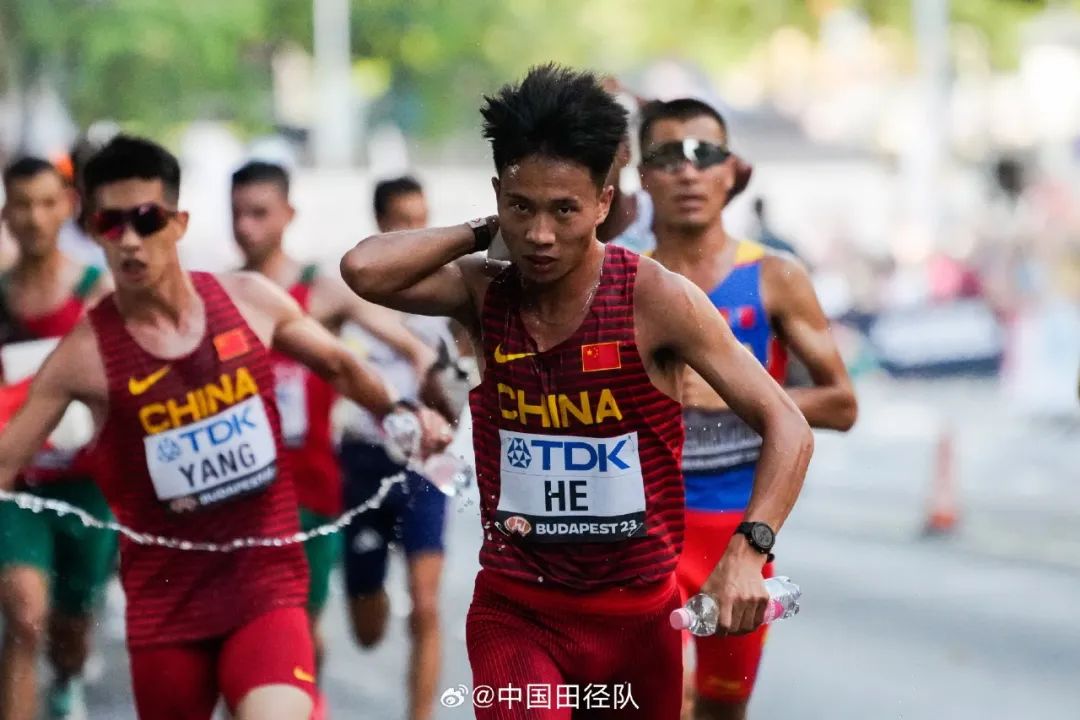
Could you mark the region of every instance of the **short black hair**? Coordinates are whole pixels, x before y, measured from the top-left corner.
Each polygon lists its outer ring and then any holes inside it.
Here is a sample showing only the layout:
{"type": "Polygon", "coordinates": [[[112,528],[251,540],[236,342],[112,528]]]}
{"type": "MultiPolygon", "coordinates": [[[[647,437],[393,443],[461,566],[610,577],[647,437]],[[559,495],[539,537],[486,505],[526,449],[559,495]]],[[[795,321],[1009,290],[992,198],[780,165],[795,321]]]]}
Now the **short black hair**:
{"type": "Polygon", "coordinates": [[[500,175],[506,167],[528,156],[539,155],[571,161],[586,166],[598,187],[602,186],[613,163],[618,145],[628,126],[626,110],[603,87],[593,73],[575,71],[552,63],[532,68],[518,85],[505,85],[493,96],[485,96],[481,114],[484,120],[482,135],[491,142],[496,170],[500,175]]]}
{"type": "Polygon", "coordinates": [[[38,157],[24,156],[11,163],[3,172],[3,184],[6,192],[9,192],[13,182],[32,178],[40,174],[50,172],[60,177],[58,169],[48,161],[38,157]]]}
{"type": "Polygon", "coordinates": [[[261,183],[275,184],[287,198],[289,194],[290,180],[288,172],[283,166],[273,163],[261,161],[250,161],[234,172],[232,176],[232,188],[261,183]]]}
{"type": "Polygon", "coordinates": [[[87,201],[93,203],[96,191],[103,185],[129,179],[160,180],[163,186],[166,199],[175,204],[179,198],[181,172],[178,159],[163,147],[147,139],[122,134],[117,136],[91,157],[83,171],[83,180],[87,201]]]}
{"type": "Polygon", "coordinates": [[[384,180],[377,183],[374,189],[373,200],[374,214],[377,219],[384,218],[391,202],[397,197],[413,193],[422,193],[423,189],[420,183],[414,178],[410,176],[404,176],[396,178],[384,180]]]}
{"type": "Polygon", "coordinates": [[[714,107],[703,101],[693,98],[679,98],[669,101],[653,101],[648,103],[642,108],[639,131],[639,147],[644,151],[647,147],[649,135],[652,126],[660,120],[671,119],[683,121],[703,116],[710,117],[716,120],[726,135],[728,131],[727,125],[723,117],[714,107]]]}

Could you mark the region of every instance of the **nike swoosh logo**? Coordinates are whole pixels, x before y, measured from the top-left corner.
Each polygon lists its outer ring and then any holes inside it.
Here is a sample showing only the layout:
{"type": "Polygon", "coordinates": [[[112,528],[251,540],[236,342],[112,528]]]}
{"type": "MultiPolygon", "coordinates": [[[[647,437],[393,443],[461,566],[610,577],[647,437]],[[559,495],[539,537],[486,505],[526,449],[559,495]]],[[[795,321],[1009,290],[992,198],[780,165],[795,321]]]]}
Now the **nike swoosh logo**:
{"type": "Polygon", "coordinates": [[[504,354],[501,349],[501,342],[496,348],[494,352],[494,358],[497,364],[503,364],[528,357],[535,356],[537,353],[518,353],[504,354]]]}
{"type": "Polygon", "coordinates": [[[302,669],[302,668],[298,666],[294,667],[293,674],[296,679],[305,682],[314,684],[316,682],[316,678],[302,669]]]}
{"type": "Polygon", "coordinates": [[[133,377],[129,378],[129,391],[131,395],[136,396],[144,394],[146,392],[171,370],[171,365],[166,365],[145,378],[141,379],[133,377]]]}

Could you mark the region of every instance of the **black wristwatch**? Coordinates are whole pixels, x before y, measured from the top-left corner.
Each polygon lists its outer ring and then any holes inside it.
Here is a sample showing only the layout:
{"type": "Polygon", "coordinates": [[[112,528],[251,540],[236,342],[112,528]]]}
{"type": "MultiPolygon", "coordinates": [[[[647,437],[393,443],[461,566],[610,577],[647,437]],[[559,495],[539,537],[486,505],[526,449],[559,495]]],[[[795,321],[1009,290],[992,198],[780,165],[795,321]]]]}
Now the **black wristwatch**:
{"type": "Polygon", "coordinates": [[[495,236],[496,232],[493,227],[497,221],[497,216],[489,216],[471,220],[466,223],[468,227],[472,230],[474,238],[474,245],[473,252],[479,252],[486,251],[490,246],[495,236]]]}
{"type": "Polygon", "coordinates": [[[746,537],[751,547],[758,552],[764,555],[770,555],[775,542],[775,533],[770,526],[765,523],[759,522],[743,522],[735,529],[735,534],[740,534],[746,537]]]}

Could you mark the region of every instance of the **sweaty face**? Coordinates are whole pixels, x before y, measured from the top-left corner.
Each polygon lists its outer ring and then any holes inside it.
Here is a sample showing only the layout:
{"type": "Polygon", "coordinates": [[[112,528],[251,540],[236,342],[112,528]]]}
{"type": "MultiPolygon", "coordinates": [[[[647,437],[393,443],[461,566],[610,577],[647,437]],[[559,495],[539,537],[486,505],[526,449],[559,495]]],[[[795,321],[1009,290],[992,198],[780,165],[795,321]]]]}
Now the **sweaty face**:
{"type": "MultiPolygon", "coordinates": [[[[652,198],[658,223],[692,231],[704,229],[718,220],[735,181],[736,169],[734,157],[730,157],[724,162],[701,170],[688,161],[673,167],[653,167],[642,165],[640,171],[643,186],[652,198]]],[[[650,150],[665,143],[676,142],[690,138],[726,146],[728,134],[714,118],[702,115],[685,120],[665,119],[656,122],[650,129],[643,155],[647,155],[650,150]]]]}
{"type": "Polygon", "coordinates": [[[422,229],[428,226],[428,208],[424,195],[419,192],[410,192],[397,195],[391,198],[386,208],[383,216],[378,219],[378,225],[381,232],[422,229]]]}
{"type": "Polygon", "coordinates": [[[549,283],[560,279],[577,266],[596,237],[596,228],[606,218],[612,198],[611,185],[599,190],[586,167],[572,161],[534,155],[504,169],[500,177],[494,181],[501,231],[512,261],[518,268],[523,277],[535,283],[549,283]]]}
{"type": "Polygon", "coordinates": [[[268,182],[257,182],[234,187],[232,194],[232,212],[234,237],[248,264],[256,264],[280,247],[286,229],[293,217],[294,212],[281,188],[276,184],[268,182]]]}
{"type": "Polygon", "coordinates": [[[8,188],[7,198],[3,213],[3,217],[23,256],[34,258],[43,257],[54,251],[57,245],[59,231],[72,212],[71,199],[59,175],[48,170],[27,178],[13,180],[8,188]]]}
{"type": "MultiPolygon", "coordinates": [[[[180,266],[176,246],[186,229],[188,220],[186,211],[170,216],[162,228],[146,237],[141,236],[127,223],[118,239],[111,239],[95,233],[95,239],[104,250],[109,268],[119,289],[141,290],[155,286],[170,268],[180,266]]],[[[151,203],[172,211],[176,209],[176,203],[166,199],[162,181],[131,178],[103,185],[96,190],[93,210],[128,210],[151,203]]]]}

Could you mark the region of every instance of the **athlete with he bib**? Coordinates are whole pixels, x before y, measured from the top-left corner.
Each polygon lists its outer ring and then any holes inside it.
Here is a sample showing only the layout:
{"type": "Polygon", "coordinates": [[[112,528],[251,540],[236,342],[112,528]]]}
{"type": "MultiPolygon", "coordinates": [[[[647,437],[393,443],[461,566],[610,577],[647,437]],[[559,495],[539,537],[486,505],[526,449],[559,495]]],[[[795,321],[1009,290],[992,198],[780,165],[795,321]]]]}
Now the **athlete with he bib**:
{"type": "MultiPolygon", "coordinates": [[[[595,230],[607,215],[613,190],[605,181],[626,126],[626,114],[592,75],[544,65],[531,71],[519,85],[504,87],[483,105],[484,133],[493,145],[498,216],[452,227],[377,235],[358,244],[341,262],[345,279],[363,297],[404,311],[448,315],[470,328],[483,354],[483,382],[470,396],[485,542],[466,634],[475,687],[546,686],[552,696],[548,705],[496,701],[477,708],[477,718],[570,718],[574,708],[555,699],[557,685],[598,685],[623,694],[593,716],[672,720],[679,716],[682,666],[679,634],[668,626],[669,613],[680,604],[674,574],[683,539],[683,496],[680,462],[683,434],[678,378],[688,364],[765,438],[747,517],[779,530],[797,498],[812,450],[812,434],[795,405],[735,338],[704,293],[686,279],[627,250],[598,242],[595,230]],[[490,261],[481,253],[500,230],[512,262],[490,261]]],[[[722,632],[749,632],[762,623],[767,599],[760,570],[767,559],[739,535],[732,537],[705,587],[719,599],[722,632]]]]}
{"type": "MultiPolygon", "coordinates": [[[[149,141],[119,136],[88,162],[84,175],[94,237],[104,249],[117,288],[67,335],[37,374],[27,402],[0,435],[0,488],[7,489],[74,399],[88,405],[98,426],[96,478],[119,522],[140,532],[192,542],[227,543],[238,538],[292,536],[299,531],[296,495],[288,462],[280,462],[283,453],[270,350],[282,352],[309,366],[342,393],[382,414],[400,411],[383,383],[360,365],[326,329],[305,314],[285,292],[258,274],[187,273],[180,267],[176,248],[189,222],[187,213],[177,210],[181,169],[173,155],[149,141]]],[[[301,546],[242,548],[231,552],[183,551],[122,540],[121,578],[127,598],[127,637],[138,716],[147,720],[209,720],[220,694],[237,720],[305,720],[311,715],[315,665],[305,606],[308,587],[307,566],[301,546]]],[[[447,429],[435,415],[422,412],[426,450],[440,446],[447,429]]]]}

